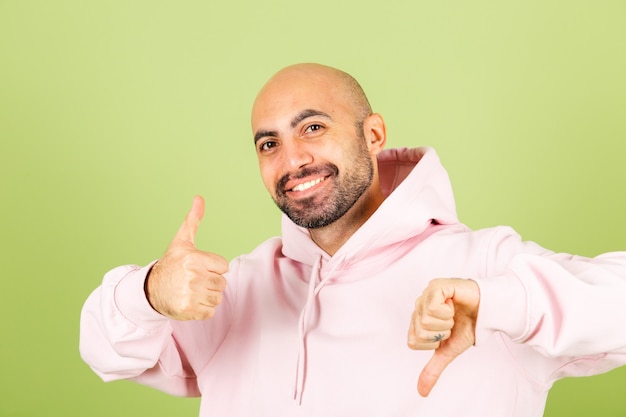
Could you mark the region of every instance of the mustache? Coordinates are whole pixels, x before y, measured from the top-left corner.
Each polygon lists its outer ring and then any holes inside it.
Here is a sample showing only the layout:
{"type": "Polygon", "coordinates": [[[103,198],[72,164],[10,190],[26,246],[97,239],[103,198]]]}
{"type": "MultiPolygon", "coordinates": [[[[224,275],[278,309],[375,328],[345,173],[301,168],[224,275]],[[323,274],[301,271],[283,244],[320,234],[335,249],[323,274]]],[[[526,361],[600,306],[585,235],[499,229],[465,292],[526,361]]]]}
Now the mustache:
{"type": "Polygon", "coordinates": [[[338,175],[338,167],[331,163],[326,163],[317,166],[311,167],[306,167],[299,170],[293,173],[288,173],[281,177],[278,181],[276,185],[276,189],[278,193],[283,194],[286,192],[285,187],[288,181],[292,180],[296,180],[304,178],[308,176],[321,175],[327,176],[334,175],[338,175]]]}

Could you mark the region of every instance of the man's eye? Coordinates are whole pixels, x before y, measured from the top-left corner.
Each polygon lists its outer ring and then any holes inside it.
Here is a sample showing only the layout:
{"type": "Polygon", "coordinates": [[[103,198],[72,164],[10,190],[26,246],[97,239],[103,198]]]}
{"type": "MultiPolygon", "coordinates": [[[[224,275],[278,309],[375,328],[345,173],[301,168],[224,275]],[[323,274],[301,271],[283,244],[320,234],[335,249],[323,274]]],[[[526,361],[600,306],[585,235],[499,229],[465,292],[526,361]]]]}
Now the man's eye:
{"type": "Polygon", "coordinates": [[[260,147],[259,148],[260,151],[266,151],[276,146],[276,142],[274,141],[269,141],[269,140],[267,141],[262,143],[260,147]]]}
{"type": "Polygon", "coordinates": [[[317,131],[322,129],[322,125],[318,124],[311,124],[313,125],[309,125],[305,130],[305,133],[308,133],[317,131]]]}

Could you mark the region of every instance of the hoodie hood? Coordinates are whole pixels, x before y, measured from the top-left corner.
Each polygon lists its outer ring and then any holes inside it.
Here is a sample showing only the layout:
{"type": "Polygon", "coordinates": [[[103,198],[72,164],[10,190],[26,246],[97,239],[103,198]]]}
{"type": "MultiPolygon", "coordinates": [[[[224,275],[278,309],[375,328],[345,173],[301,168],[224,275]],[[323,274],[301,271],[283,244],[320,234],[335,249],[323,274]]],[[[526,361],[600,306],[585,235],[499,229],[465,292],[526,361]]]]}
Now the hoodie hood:
{"type": "Polygon", "coordinates": [[[283,214],[283,255],[311,268],[309,276],[307,297],[299,316],[298,329],[299,342],[294,388],[294,399],[300,405],[306,384],[308,363],[307,344],[307,335],[319,316],[319,306],[315,301],[322,289],[336,279],[343,283],[365,276],[355,271],[378,262],[379,256],[386,256],[392,246],[418,236],[427,236],[427,231],[434,230],[433,225],[458,223],[452,191],[448,176],[434,150],[429,148],[401,148],[385,150],[378,155],[379,179],[385,199],[375,212],[346,242],[332,257],[313,242],[307,229],[298,226],[283,214]]]}
{"type": "Polygon", "coordinates": [[[351,263],[369,255],[372,251],[376,252],[380,249],[423,233],[431,224],[454,224],[458,222],[453,194],[448,175],[434,149],[426,147],[417,148],[400,148],[383,150],[378,156],[379,179],[385,200],[372,216],[358,229],[332,258],[312,241],[308,230],[293,223],[285,214],[282,219],[283,254],[289,258],[312,267],[322,260],[327,261],[338,258],[351,263]]]}

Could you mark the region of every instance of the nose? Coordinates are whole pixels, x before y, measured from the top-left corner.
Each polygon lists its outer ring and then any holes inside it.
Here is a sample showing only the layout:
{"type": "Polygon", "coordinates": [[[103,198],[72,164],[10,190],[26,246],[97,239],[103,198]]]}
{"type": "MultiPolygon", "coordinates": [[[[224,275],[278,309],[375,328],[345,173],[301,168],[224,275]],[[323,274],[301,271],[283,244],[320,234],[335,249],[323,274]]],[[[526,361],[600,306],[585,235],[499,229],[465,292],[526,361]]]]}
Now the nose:
{"type": "Polygon", "coordinates": [[[298,141],[288,141],[290,142],[283,145],[285,169],[290,172],[296,171],[313,162],[313,156],[307,146],[298,141]]]}

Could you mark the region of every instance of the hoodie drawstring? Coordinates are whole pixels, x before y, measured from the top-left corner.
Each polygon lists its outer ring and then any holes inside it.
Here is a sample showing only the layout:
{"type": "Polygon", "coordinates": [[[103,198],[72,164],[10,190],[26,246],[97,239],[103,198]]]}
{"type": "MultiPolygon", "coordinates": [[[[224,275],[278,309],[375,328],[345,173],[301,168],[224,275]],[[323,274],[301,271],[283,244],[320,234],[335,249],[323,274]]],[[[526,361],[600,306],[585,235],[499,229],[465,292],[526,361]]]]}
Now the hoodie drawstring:
{"type": "Polygon", "coordinates": [[[337,262],[325,278],[316,285],[316,281],[320,278],[323,258],[320,256],[319,261],[313,265],[309,281],[306,302],[299,316],[298,329],[298,334],[300,343],[297,360],[296,375],[296,379],[294,391],[294,399],[300,406],[302,403],[302,398],[306,376],[307,359],[306,344],[306,335],[309,322],[312,313],[315,307],[315,298],[320,291],[330,279],[337,268],[343,261],[343,259],[337,262]]]}

